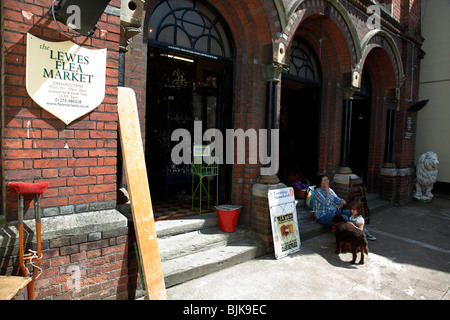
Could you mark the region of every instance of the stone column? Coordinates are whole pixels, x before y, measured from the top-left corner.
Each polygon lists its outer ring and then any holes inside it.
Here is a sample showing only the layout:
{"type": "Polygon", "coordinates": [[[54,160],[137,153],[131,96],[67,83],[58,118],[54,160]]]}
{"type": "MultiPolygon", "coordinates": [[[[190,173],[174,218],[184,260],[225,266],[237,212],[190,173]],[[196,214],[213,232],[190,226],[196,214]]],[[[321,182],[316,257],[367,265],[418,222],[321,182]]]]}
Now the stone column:
{"type": "Polygon", "coordinates": [[[393,138],[395,119],[395,113],[400,107],[399,103],[400,99],[399,94],[401,89],[397,88],[392,90],[388,90],[386,94],[387,100],[386,102],[387,116],[386,139],[385,144],[385,153],[384,162],[380,171],[381,181],[380,198],[389,201],[393,204],[398,203],[398,195],[396,191],[398,179],[398,171],[395,165],[392,161],[393,149],[393,138]]]}
{"type": "MultiPolygon", "coordinates": [[[[359,89],[360,82],[352,80],[359,74],[354,74],[350,80],[352,85],[345,86],[342,90],[344,101],[344,111],[342,131],[341,158],[341,165],[336,173],[333,177],[333,189],[339,197],[346,199],[348,198],[349,188],[349,177],[356,178],[358,177],[353,174],[351,169],[349,166],[349,157],[351,141],[352,107],[353,96],[359,89]]],[[[348,79],[344,78],[344,82],[348,82],[348,79]]]]}
{"type": "MultiPolygon", "coordinates": [[[[289,52],[283,43],[276,42],[265,45],[262,49],[263,54],[262,65],[264,73],[264,81],[267,82],[266,113],[266,125],[268,134],[267,139],[267,153],[271,154],[271,158],[278,158],[279,154],[272,155],[277,150],[271,150],[271,130],[278,128],[278,109],[277,86],[280,81],[282,71],[288,70],[289,56],[289,52]]],[[[269,190],[286,188],[286,185],[282,184],[276,174],[272,175],[261,175],[257,183],[253,185],[252,191],[251,210],[251,228],[256,237],[264,243],[267,252],[273,252],[273,246],[272,233],[268,200],[268,194],[269,190]]]]}

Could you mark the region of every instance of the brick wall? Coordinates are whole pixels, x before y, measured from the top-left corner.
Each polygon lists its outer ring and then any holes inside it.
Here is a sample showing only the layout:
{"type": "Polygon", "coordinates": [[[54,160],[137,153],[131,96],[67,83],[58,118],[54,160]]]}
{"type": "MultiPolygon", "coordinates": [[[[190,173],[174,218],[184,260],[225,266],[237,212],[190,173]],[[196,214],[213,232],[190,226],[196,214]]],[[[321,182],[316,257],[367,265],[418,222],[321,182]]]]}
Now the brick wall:
{"type": "Polygon", "coordinates": [[[263,242],[267,253],[273,252],[273,245],[272,230],[270,216],[269,206],[267,197],[257,196],[253,196],[252,203],[252,225],[251,223],[252,230],[257,236],[259,240],[263,242]]]}
{"type": "MultiPolygon", "coordinates": [[[[114,209],[116,205],[117,117],[116,106],[117,100],[119,33],[119,16],[120,0],[111,0],[110,9],[102,15],[98,23],[99,27],[93,36],[88,38],[82,36],[73,40],[83,47],[92,49],[107,48],[106,89],[104,101],[96,110],[67,125],[44,110],[29,97],[25,87],[26,57],[26,34],[30,33],[47,41],[69,40],[59,32],[53,20],[48,14],[53,0],[11,0],[2,2],[2,99],[1,117],[2,159],[1,166],[2,188],[2,211],[8,221],[15,221],[17,217],[17,197],[6,188],[9,181],[48,181],[50,184],[41,201],[43,212],[43,228],[48,228],[49,219],[61,219],[57,228],[64,227],[65,236],[43,237],[43,271],[36,282],[36,299],[128,299],[129,287],[136,288],[137,272],[133,267],[134,249],[128,251],[128,227],[104,228],[95,225],[96,231],[78,232],[78,223],[72,224],[68,221],[70,216],[92,214],[96,221],[102,217],[104,209],[114,209]]],[[[19,250],[14,239],[4,240],[0,249],[1,274],[20,275],[17,256],[19,250]]],[[[28,196],[25,205],[25,219],[34,217],[33,203],[28,196]]],[[[35,240],[28,234],[26,249],[36,247],[35,240]]],[[[26,299],[25,288],[15,299],[26,299]]],[[[14,228],[14,222],[10,222],[3,229],[14,228]]]]}
{"type": "MultiPolygon", "coordinates": [[[[99,22],[99,28],[91,38],[81,36],[74,41],[86,48],[107,48],[106,91],[104,101],[96,110],[67,126],[37,105],[28,95],[25,86],[26,54],[26,36],[27,32],[46,40],[67,40],[58,30],[53,19],[47,14],[52,2],[48,0],[32,1],[16,0],[3,2],[4,8],[3,41],[4,63],[3,88],[5,96],[2,111],[2,133],[3,142],[2,167],[3,189],[9,181],[24,181],[28,182],[44,180],[51,184],[43,197],[41,205],[44,209],[43,216],[50,216],[111,208],[115,208],[116,192],[117,118],[116,107],[117,100],[118,66],[119,17],[104,13],[99,22]]],[[[6,220],[15,220],[17,208],[16,197],[7,190],[3,193],[2,210],[6,210],[6,220]]],[[[121,0],[112,0],[110,5],[119,9],[121,0]]]]}
{"type": "Polygon", "coordinates": [[[382,169],[381,178],[382,187],[380,193],[380,198],[384,200],[390,201],[393,205],[397,206],[401,206],[405,205],[411,201],[413,193],[413,189],[415,177],[415,173],[413,169],[409,168],[402,169],[390,168],[385,168],[387,169],[382,169]]]}
{"type": "MultiPolygon", "coordinates": [[[[35,284],[35,299],[42,300],[60,300],[85,299],[89,300],[108,299],[120,300],[134,298],[140,285],[134,248],[135,239],[133,229],[129,229],[126,217],[114,210],[109,210],[79,214],[79,219],[72,215],[70,219],[66,216],[51,217],[42,219],[42,253],[43,257],[41,265],[42,272],[38,277],[35,284]]],[[[2,245],[0,252],[0,275],[21,275],[18,259],[19,248],[17,240],[18,234],[17,223],[8,223],[4,228],[0,238],[2,245]]],[[[30,249],[36,251],[36,241],[34,220],[25,221],[25,254],[30,249]]],[[[23,288],[14,299],[27,299],[27,289],[23,288]]],[[[32,270],[31,264],[26,263],[26,267],[32,270]]]]}

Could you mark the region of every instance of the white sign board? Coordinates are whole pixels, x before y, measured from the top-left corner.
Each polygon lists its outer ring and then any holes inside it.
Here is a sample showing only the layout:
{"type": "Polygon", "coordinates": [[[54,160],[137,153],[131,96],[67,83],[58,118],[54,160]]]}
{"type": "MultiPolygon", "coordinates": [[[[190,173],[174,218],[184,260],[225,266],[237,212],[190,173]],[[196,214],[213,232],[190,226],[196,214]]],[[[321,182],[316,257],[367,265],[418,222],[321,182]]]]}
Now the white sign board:
{"type": "Polygon", "coordinates": [[[210,150],[210,146],[208,145],[194,145],[193,147],[194,157],[209,157],[211,153],[210,150]]]}
{"type": "Polygon", "coordinates": [[[269,206],[275,254],[276,259],[278,259],[293,253],[299,251],[301,246],[298,225],[294,192],[293,188],[284,188],[282,189],[270,190],[268,193],[269,206]]]}
{"type": "Polygon", "coordinates": [[[28,33],[27,40],[26,89],[31,98],[44,109],[67,124],[92,111],[102,103],[105,95],[106,61],[107,49],[94,50],[81,47],[71,41],[55,42],[46,41],[28,33]]]}

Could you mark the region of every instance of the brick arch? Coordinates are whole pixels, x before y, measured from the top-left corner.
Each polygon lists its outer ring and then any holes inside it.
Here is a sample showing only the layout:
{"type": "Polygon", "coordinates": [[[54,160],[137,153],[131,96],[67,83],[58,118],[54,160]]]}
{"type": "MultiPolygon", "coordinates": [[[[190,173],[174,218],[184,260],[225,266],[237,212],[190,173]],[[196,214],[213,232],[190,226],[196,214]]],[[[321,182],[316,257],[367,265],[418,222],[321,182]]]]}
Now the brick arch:
{"type": "MultiPolygon", "coordinates": [[[[235,72],[236,76],[235,91],[235,95],[240,98],[235,100],[235,113],[236,115],[235,126],[245,128],[250,121],[250,126],[257,127],[263,125],[263,120],[259,120],[262,124],[255,124],[255,118],[251,116],[252,112],[256,110],[261,103],[256,97],[265,96],[264,89],[265,83],[256,80],[263,79],[260,75],[262,71],[259,62],[261,58],[261,45],[272,42],[279,30],[279,26],[274,22],[278,21],[278,17],[267,13],[276,11],[273,3],[269,5],[265,2],[258,0],[253,0],[247,1],[244,6],[241,1],[234,0],[202,0],[203,3],[208,3],[213,6],[226,22],[231,34],[236,52],[235,57],[235,72]],[[255,94],[246,94],[252,92],[255,94]]],[[[147,43],[148,33],[148,22],[152,13],[160,0],[146,0],[143,36],[144,43],[147,43]]]]}
{"type": "Polygon", "coordinates": [[[361,48],[358,35],[357,30],[352,20],[344,6],[339,2],[335,0],[331,0],[327,1],[323,0],[296,0],[289,3],[288,11],[280,9],[281,5],[278,4],[277,6],[281,21],[283,21],[282,14],[286,15],[288,22],[284,30],[286,42],[291,42],[296,31],[302,23],[309,17],[317,15],[328,17],[340,31],[344,39],[349,52],[350,62],[352,67],[357,65],[361,58],[361,48]]]}
{"type": "MultiPolygon", "coordinates": [[[[236,0],[201,0],[212,5],[225,21],[231,33],[235,48],[234,67],[234,90],[232,99],[234,118],[234,128],[241,128],[245,130],[249,128],[265,128],[265,106],[266,84],[263,80],[262,69],[260,64],[261,54],[261,46],[271,42],[280,31],[278,17],[270,13],[276,10],[273,3],[257,0],[251,0],[244,2],[236,0]]],[[[259,165],[255,164],[242,165],[237,163],[233,165],[231,199],[234,204],[243,205],[241,212],[244,223],[248,223],[249,215],[249,204],[251,194],[246,191],[250,188],[260,171],[259,165]]],[[[143,40],[144,44],[148,42],[148,21],[159,0],[147,0],[144,24],[143,40]]]]}
{"type": "MultiPolygon", "coordinates": [[[[212,5],[225,20],[231,33],[238,55],[245,56],[247,53],[251,58],[258,59],[260,54],[259,49],[262,44],[270,43],[277,33],[276,22],[278,19],[268,12],[275,9],[269,6],[263,4],[258,0],[247,1],[245,6],[236,0],[221,1],[219,0],[202,0],[202,2],[212,5]],[[260,14],[254,14],[257,10],[260,14]]],[[[148,33],[148,22],[151,15],[160,0],[146,0],[143,36],[144,43],[147,41],[148,33]]]]}
{"type": "MultiPolygon", "coordinates": [[[[376,48],[382,49],[389,59],[391,66],[387,65],[386,72],[391,69],[395,78],[395,84],[388,87],[401,87],[403,84],[405,76],[404,74],[401,56],[397,46],[395,42],[389,34],[382,30],[377,29],[371,31],[367,33],[361,42],[362,54],[361,58],[358,64],[359,69],[362,70],[370,53],[376,48]]],[[[393,75],[385,72],[385,76],[390,77],[393,75]]]]}

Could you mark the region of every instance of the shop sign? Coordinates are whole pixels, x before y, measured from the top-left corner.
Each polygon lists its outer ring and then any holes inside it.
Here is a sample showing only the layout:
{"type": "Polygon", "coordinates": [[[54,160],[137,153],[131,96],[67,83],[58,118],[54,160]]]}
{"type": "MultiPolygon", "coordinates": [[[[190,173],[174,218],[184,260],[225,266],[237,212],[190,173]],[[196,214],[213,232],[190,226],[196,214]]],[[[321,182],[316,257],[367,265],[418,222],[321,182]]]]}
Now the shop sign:
{"type": "Polygon", "coordinates": [[[270,210],[270,215],[275,254],[276,259],[278,259],[293,253],[299,251],[301,246],[298,225],[294,192],[293,188],[284,188],[282,189],[270,190],[268,193],[269,206],[270,210]]]}
{"type": "Polygon", "coordinates": [[[26,88],[31,98],[41,107],[68,125],[75,120],[97,108],[103,101],[105,94],[106,63],[107,49],[100,49],[96,50],[84,48],[70,41],[56,42],[46,41],[28,33],[27,42],[26,88]]]}

